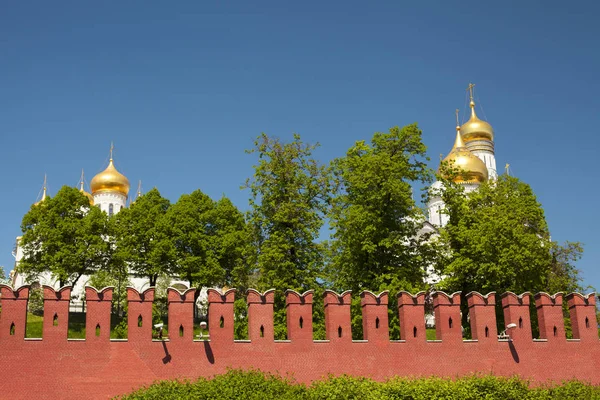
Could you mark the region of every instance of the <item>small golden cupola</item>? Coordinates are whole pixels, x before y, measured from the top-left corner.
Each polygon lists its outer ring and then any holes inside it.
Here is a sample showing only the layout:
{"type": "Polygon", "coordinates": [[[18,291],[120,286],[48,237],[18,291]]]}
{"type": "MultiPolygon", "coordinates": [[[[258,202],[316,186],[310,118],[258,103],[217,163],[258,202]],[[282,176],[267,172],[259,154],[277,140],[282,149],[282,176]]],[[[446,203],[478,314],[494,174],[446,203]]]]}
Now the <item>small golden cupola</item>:
{"type": "Polygon", "coordinates": [[[488,180],[488,169],[482,160],[471,152],[465,145],[461,136],[461,128],[457,125],[456,130],[457,130],[455,143],[450,153],[441,161],[447,163],[449,168],[455,168],[459,170],[459,172],[457,176],[453,178],[453,181],[457,183],[472,184],[478,184],[488,180]]]}
{"type": "Polygon", "coordinates": [[[105,170],[99,173],[91,180],[90,187],[93,195],[99,192],[117,192],[127,196],[129,192],[130,186],[128,179],[115,168],[112,155],[113,149],[111,145],[109,164],[105,170]]]}
{"type": "Polygon", "coordinates": [[[479,140],[494,141],[494,132],[492,127],[489,123],[478,118],[476,114],[473,93],[474,84],[470,84],[468,88],[470,92],[470,99],[471,117],[467,122],[460,127],[462,138],[467,143],[471,141],[479,140]]]}
{"type": "Polygon", "coordinates": [[[47,194],[47,177],[45,174],[44,179],[42,196],[40,200],[34,203],[34,206],[36,206],[40,204],[46,200],[47,194]]]}
{"type": "Polygon", "coordinates": [[[93,196],[84,189],[84,172],[82,168],[82,170],[80,183],[80,187],[79,190],[82,194],[88,198],[90,205],[94,205],[94,200],[93,196]]]}

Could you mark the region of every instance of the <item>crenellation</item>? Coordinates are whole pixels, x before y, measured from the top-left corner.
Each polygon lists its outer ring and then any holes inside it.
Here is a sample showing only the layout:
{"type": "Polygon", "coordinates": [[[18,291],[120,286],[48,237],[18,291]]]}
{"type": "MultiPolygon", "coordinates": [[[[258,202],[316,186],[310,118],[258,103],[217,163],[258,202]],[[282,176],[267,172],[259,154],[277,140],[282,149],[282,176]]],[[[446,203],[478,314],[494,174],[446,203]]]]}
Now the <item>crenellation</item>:
{"type": "Polygon", "coordinates": [[[461,310],[460,311],[461,292],[456,292],[450,295],[447,294],[441,291],[436,291],[433,295],[433,303],[436,325],[436,337],[444,342],[458,341],[462,341],[461,310]]]}
{"type": "Polygon", "coordinates": [[[210,340],[214,342],[225,343],[233,343],[234,337],[234,306],[236,289],[232,288],[227,290],[223,293],[215,289],[208,289],[208,300],[209,306],[208,321],[208,325],[210,340]]]}
{"type": "Polygon", "coordinates": [[[530,311],[529,311],[531,292],[526,292],[520,295],[510,292],[504,292],[501,297],[506,332],[512,340],[521,343],[532,343],[532,333],[530,311]],[[516,326],[513,328],[507,328],[512,324],[516,326]]]}
{"type": "Polygon", "coordinates": [[[29,285],[22,286],[16,290],[7,285],[0,284],[0,299],[1,303],[0,324],[0,341],[23,341],[25,336],[27,313],[27,303],[30,289],[29,285]]]}
{"type": "Polygon", "coordinates": [[[405,291],[400,291],[397,296],[398,309],[400,326],[400,338],[408,343],[425,343],[426,339],[425,312],[425,292],[421,291],[414,295],[405,291]]]}
{"type": "Polygon", "coordinates": [[[152,308],[155,295],[155,287],[149,288],[140,293],[139,291],[132,287],[126,287],[127,292],[128,310],[127,316],[128,320],[128,340],[134,342],[142,343],[152,338],[153,325],[152,320],[152,308]]]}
{"type": "Polygon", "coordinates": [[[477,292],[471,292],[466,295],[466,299],[469,309],[469,314],[471,333],[473,339],[486,344],[497,342],[496,311],[495,313],[496,299],[496,292],[491,292],[486,295],[482,295],[477,292]]]}
{"type": "Polygon", "coordinates": [[[389,291],[384,291],[377,295],[369,291],[364,291],[360,294],[361,300],[362,317],[363,327],[363,339],[372,342],[388,344],[389,342],[388,302],[389,291]]]}
{"type": "Polygon", "coordinates": [[[254,289],[247,289],[248,316],[248,338],[254,343],[273,343],[274,339],[274,299],[275,289],[270,289],[262,293],[254,289]]]}
{"type": "Polygon", "coordinates": [[[583,295],[578,293],[571,293],[566,297],[568,305],[572,328],[573,338],[575,339],[579,339],[585,342],[599,342],[598,337],[598,322],[596,318],[596,304],[595,293],[591,293],[587,295],[583,295]]]}
{"type": "Polygon", "coordinates": [[[43,339],[47,341],[66,341],[68,334],[69,305],[71,293],[71,286],[66,286],[56,291],[52,287],[47,285],[43,285],[43,299],[44,303],[43,322],[43,339]]]}
{"type": "Polygon", "coordinates": [[[314,290],[308,290],[301,294],[292,290],[286,290],[285,294],[286,298],[287,333],[289,341],[312,342],[313,338],[313,318],[312,313],[314,290]]]}
{"type": "Polygon", "coordinates": [[[351,291],[349,290],[339,294],[331,290],[326,290],[323,295],[324,299],[325,326],[326,330],[326,338],[332,342],[352,342],[351,323],[351,291]]]}
{"type": "Polygon", "coordinates": [[[114,287],[108,287],[104,288],[99,291],[93,287],[85,286],[87,308],[86,319],[86,341],[98,344],[108,344],[110,340],[110,328],[111,314],[113,291],[114,287]]]}
{"type": "Polygon", "coordinates": [[[172,344],[177,345],[193,341],[193,322],[195,298],[196,288],[187,289],[183,293],[174,288],[170,287],[167,290],[168,316],[168,323],[169,339],[172,344]]]}
{"type": "Polygon", "coordinates": [[[540,338],[548,340],[548,342],[552,343],[559,340],[562,341],[566,338],[563,314],[563,293],[560,292],[553,295],[552,296],[546,293],[540,292],[534,296],[538,319],[540,338]]]}

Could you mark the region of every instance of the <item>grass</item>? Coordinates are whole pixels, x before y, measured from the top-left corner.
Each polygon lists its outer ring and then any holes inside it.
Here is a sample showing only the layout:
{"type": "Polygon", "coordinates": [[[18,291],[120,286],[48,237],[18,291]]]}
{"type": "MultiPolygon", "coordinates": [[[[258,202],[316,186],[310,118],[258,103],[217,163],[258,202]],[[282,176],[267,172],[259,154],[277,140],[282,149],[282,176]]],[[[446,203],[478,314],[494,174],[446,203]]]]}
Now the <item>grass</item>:
{"type": "Polygon", "coordinates": [[[25,337],[28,338],[42,338],[43,326],[43,317],[36,315],[32,313],[28,313],[27,316],[26,332],[25,337]]]}
{"type": "MultiPolygon", "coordinates": [[[[85,313],[69,313],[68,339],[85,339],[86,332],[85,319],[85,313]]],[[[43,338],[43,317],[28,312],[27,317],[26,331],[25,338],[43,338]]],[[[123,322],[121,321],[126,321],[126,317],[121,318],[113,314],[111,317],[111,339],[126,338],[126,330],[120,329],[117,326],[123,322]]],[[[164,317],[163,338],[168,338],[168,332],[167,319],[164,317]]],[[[201,330],[198,324],[194,324],[194,339],[197,339],[199,334],[201,333],[201,330]]],[[[208,334],[208,330],[203,330],[202,333],[205,338],[208,334]]],[[[126,327],[126,322],[120,326],[126,327]]]]}
{"type": "Polygon", "coordinates": [[[436,329],[434,328],[427,328],[426,331],[426,339],[429,340],[436,340],[436,329]]]}
{"type": "MultiPolygon", "coordinates": [[[[86,331],[85,324],[85,313],[69,313],[69,319],[68,338],[73,339],[84,339],[86,331]]],[[[43,317],[28,312],[27,318],[26,333],[25,338],[42,338],[43,330],[43,317]]],[[[127,319],[113,315],[111,319],[111,339],[122,338],[123,334],[119,333],[118,329],[115,329],[120,322],[127,319]]],[[[426,331],[426,340],[436,340],[436,332],[435,328],[428,328],[426,331]]],[[[163,338],[168,338],[168,330],[167,319],[165,316],[162,320],[164,325],[163,330],[163,338]]],[[[199,325],[195,322],[193,337],[196,340],[201,332],[199,325]]],[[[208,329],[202,331],[204,337],[208,336],[208,329]]],[[[153,337],[157,338],[157,334],[153,330],[153,337]]],[[[600,339],[600,329],[598,329],[598,335],[600,339]]]]}

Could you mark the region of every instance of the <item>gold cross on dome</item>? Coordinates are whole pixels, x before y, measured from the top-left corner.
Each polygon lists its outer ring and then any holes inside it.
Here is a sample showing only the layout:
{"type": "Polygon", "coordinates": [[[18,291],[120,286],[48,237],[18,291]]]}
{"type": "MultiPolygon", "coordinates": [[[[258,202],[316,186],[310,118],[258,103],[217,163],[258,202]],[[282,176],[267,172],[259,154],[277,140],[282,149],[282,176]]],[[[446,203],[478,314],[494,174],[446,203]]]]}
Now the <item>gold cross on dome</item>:
{"type": "Polygon", "coordinates": [[[469,91],[470,97],[470,101],[473,101],[474,94],[474,90],[475,84],[471,83],[469,83],[467,90],[469,91]]]}

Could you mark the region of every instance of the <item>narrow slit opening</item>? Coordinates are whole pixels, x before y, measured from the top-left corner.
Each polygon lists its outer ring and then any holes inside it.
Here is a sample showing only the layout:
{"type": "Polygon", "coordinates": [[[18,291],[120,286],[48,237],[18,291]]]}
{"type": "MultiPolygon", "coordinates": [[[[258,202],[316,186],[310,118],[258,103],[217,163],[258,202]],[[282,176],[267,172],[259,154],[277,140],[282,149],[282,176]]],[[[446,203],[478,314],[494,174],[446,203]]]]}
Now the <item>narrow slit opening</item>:
{"type": "Polygon", "coordinates": [[[219,323],[219,327],[222,328],[224,327],[224,317],[222,316],[221,315],[219,323]]]}
{"type": "Polygon", "coordinates": [[[489,337],[489,329],[486,325],[485,330],[485,337],[489,337]]]}
{"type": "Polygon", "coordinates": [[[15,333],[15,326],[14,321],[12,324],[11,322],[10,329],[10,335],[14,335],[15,333]]]}
{"type": "Polygon", "coordinates": [[[378,317],[376,317],[375,324],[376,329],[380,329],[379,328],[380,321],[378,317]]]}
{"type": "Polygon", "coordinates": [[[53,326],[58,326],[58,316],[56,312],[53,317],[53,326]]]}
{"type": "Polygon", "coordinates": [[[586,328],[589,328],[590,326],[589,322],[589,318],[587,316],[585,319],[585,324],[586,328]]]}
{"type": "Polygon", "coordinates": [[[299,319],[299,326],[301,330],[303,327],[303,319],[301,316],[299,319]]]}
{"type": "Polygon", "coordinates": [[[451,317],[449,319],[449,328],[451,329],[453,326],[453,321],[451,317]]]}
{"type": "Polygon", "coordinates": [[[557,336],[557,328],[555,325],[553,328],[553,332],[554,336],[557,336]]]}
{"type": "Polygon", "coordinates": [[[183,325],[180,325],[179,330],[179,336],[182,337],[184,336],[184,329],[183,325]]]}
{"type": "Polygon", "coordinates": [[[142,327],[143,321],[143,320],[141,313],[138,317],[138,323],[137,321],[138,327],[142,327]]]}
{"type": "Polygon", "coordinates": [[[101,328],[99,322],[96,326],[95,330],[95,334],[98,338],[100,336],[101,328]]]}
{"type": "Polygon", "coordinates": [[[264,337],[264,327],[262,324],[260,327],[260,337],[264,337]]]}
{"type": "Polygon", "coordinates": [[[342,328],[340,325],[338,328],[338,338],[341,338],[342,336],[342,328]]]}
{"type": "Polygon", "coordinates": [[[522,328],[523,326],[523,321],[521,316],[519,319],[518,325],[519,323],[519,328],[522,328]]]}
{"type": "Polygon", "coordinates": [[[417,328],[415,325],[413,328],[413,337],[416,338],[417,336],[417,328]]]}

